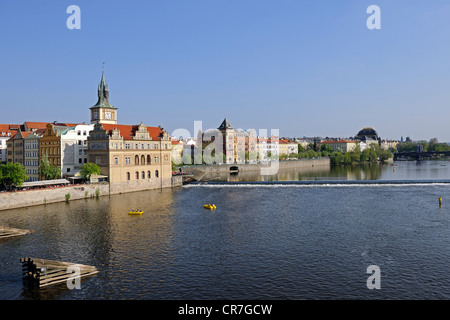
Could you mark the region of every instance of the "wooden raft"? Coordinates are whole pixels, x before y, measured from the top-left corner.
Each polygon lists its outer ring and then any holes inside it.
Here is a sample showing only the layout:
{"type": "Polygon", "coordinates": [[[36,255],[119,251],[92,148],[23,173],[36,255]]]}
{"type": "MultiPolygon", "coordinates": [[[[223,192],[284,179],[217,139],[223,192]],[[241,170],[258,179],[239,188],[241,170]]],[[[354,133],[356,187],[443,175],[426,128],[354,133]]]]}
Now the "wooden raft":
{"type": "Polygon", "coordinates": [[[20,236],[28,234],[32,233],[31,232],[30,230],[25,230],[12,228],[1,226],[0,227],[0,239],[8,238],[11,237],[20,236]]]}
{"type": "Polygon", "coordinates": [[[35,258],[21,258],[20,261],[22,264],[22,272],[24,283],[29,286],[42,288],[48,286],[67,282],[67,280],[75,275],[74,273],[67,273],[69,267],[78,267],[80,271],[79,275],[80,279],[97,274],[99,272],[96,267],[73,263],[67,262],[35,258]]]}

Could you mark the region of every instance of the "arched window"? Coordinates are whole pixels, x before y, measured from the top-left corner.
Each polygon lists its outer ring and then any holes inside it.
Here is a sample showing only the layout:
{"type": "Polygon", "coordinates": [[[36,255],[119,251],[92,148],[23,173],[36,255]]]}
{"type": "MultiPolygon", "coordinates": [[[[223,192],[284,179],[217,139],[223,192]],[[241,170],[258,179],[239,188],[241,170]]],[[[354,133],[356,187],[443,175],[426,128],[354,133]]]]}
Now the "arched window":
{"type": "Polygon", "coordinates": [[[136,179],[137,180],[139,180],[139,172],[137,172],[135,173],[136,179]]]}
{"type": "Polygon", "coordinates": [[[151,179],[151,173],[149,170],[147,173],[147,178],[150,179],[151,179]]]}
{"type": "Polygon", "coordinates": [[[141,165],[145,165],[145,157],[143,154],[141,157],[141,165]]]}
{"type": "Polygon", "coordinates": [[[159,177],[159,173],[157,169],[155,172],[155,178],[158,178],[159,177]]]}
{"type": "Polygon", "coordinates": [[[142,179],[145,179],[145,173],[146,172],[142,171],[141,176],[142,179]]]}
{"type": "Polygon", "coordinates": [[[147,155],[147,165],[150,165],[151,163],[151,159],[150,155],[147,155]]]}
{"type": "Polygon", "coordinates": [[[139,157],[137,154],[135,157],[135,165],[139,165],[139,157]]]}
{"type": "Polygon", "coordinates": [[[130,174],[128,171],[126,174],[126,179],[129,181],[131,177],[130,178],[130,174]]]}

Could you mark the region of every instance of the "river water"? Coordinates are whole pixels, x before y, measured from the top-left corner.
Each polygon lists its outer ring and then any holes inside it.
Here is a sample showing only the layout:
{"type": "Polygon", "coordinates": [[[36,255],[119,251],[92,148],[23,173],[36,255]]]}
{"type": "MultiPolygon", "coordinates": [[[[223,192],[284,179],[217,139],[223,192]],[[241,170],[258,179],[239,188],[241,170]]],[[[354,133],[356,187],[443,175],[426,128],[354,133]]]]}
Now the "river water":
{"type": "Polygon", "coordinates": [[[430,161],[426,163],[400,162],[395,168],[389,165],[292,172],[280,172],[277,176],[263,177],[248,175],[209,178],[215,181],[272,181],[264,184],[189,185],[173,189],[140,192],[0,212],[0,225],[33,230],[32,234],[0,241],[0,300],[43,299],[63,300],[72,299],[139,299],[375,299],[450,299],[450,274],[447,269],[450,264],[450,183],[450,161],[430,161]],[[96,266],[100,273],[81,282],[81,289],[69,290],[65,284],[38,290],[26,289],[21,281],[21,257],[32,257],[72,262],[96,266]],[[381,273],[379,279],[380,289],[367,289],[367,279],[372,275],[366,271],[370,265],[377,265],[381,273]],[[351,180],[353,184],[283,184],[282,181],[351,180]],[[143,216],[131,216],[126,213],[133,208],[145,209],[143,216]],[[202,208],[205,203],[215,203],[218,209],[212,211],[202,208]],[[392,181],[396,183],[356,183],[363,180],[392,181]],[[443,197],[442,207],[438,203],[438,197],[443,197]]]}

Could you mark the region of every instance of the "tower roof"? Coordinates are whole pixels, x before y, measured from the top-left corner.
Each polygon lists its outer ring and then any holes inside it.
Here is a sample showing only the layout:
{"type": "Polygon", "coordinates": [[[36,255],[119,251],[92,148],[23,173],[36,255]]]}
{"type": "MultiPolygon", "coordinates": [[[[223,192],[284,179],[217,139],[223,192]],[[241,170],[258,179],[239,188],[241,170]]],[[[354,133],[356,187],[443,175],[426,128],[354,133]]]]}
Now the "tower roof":
{"type": "Polygon", "coordinates": [[[233,129],[233,128],[230,124],[226,118],[225,118],[222,123],[219,127],[218,129],[221,130],[229,129],[233,129]]]}
{"type": "Polygon", "coordinates": [[[107,82],[105,77],[104,68],[102,68],[102,76],[100,81],[98,85],[98,100],[96,104],[92,107],[90,108],[101,107],[114,109],[118,109],[117,108],[111,105],[109,101],[109,90],[107,82]]]}

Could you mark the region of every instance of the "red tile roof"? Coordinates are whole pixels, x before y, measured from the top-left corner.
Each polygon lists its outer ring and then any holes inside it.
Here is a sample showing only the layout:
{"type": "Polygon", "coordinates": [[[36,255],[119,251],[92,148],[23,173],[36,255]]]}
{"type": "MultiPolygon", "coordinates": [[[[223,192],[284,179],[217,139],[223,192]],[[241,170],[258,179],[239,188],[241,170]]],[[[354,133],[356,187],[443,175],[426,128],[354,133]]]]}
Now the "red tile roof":
{"type": "Polygon", "coordinates": [[[6,137],[10,137],[16,134],[17,132],[17,130],[12,130],[12,128],[20,127],[20,125],[2,124],[0,124],[0,137],[6,137]],[[9,133],[9,136],[8,135],[9,133]]]}
{"type": "Polygon", "coordinates": [[[24,122],[24,125],[29,129],[45,129],[48,122],[32,122],[26,121],[28,122],[24,122]]]}
{"type": "MultiPolygon", "coordinates": [[[[139,126],[137,125],[130,125],[110,124],[102,124],[103,128],[110,134],[112,130],[117,129],[119,130],[122,137],[126,140],[132,140],[135,133],[139,126]]],[[[149,132],[150,137],[154,140],[160,140],[160,136],[161,136],[163,132],[161,128],[157,127],[147,127],[147,131],[149,132]]]]}

